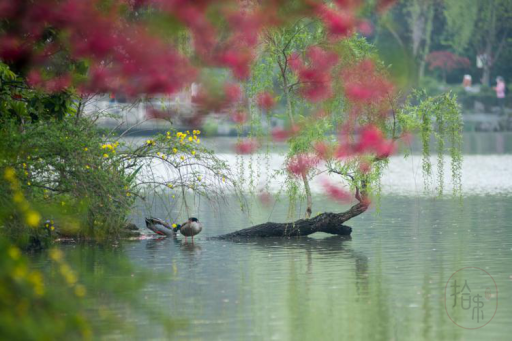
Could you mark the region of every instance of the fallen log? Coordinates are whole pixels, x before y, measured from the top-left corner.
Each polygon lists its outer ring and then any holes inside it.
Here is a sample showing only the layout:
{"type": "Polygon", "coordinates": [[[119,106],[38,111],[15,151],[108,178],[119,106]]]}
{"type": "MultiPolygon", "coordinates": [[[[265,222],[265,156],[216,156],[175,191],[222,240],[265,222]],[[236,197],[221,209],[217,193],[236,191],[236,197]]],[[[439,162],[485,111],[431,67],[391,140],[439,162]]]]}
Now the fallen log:
{"type": "Polygon", "coordinates": [[[359,215],[367,210],[368,206],[367,202],[361,201],[345,212],[339,213],[323,213],[313,218],[307,219],[301,219],[293,222],[285,223],[279,223],[269,222],[215,237],[213,239],[231,239],[254,238],[279,237],[283,237],[306,236],[318,232],[322,232],[335,235],[351,235],[352,228],[342,224],[354,217],[359,215]]]}

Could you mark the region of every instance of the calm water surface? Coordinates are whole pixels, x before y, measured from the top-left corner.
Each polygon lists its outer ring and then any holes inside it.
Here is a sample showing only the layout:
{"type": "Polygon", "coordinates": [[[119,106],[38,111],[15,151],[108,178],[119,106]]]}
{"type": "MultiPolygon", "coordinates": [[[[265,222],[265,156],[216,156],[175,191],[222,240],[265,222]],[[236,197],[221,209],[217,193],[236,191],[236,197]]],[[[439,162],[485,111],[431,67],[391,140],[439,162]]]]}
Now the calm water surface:
{"type": "MultiPolygon", "coordinates": [[[[172,335],[176,340],[331,340],[354,339],[381,340],[509,340],[512,332],[512,197],[507,193],[470,192],[460,204],[459,200],[426,198],[406,191],[407,195],[398,195],[396,191],[390,190],[382,195],[379,212],[374,209],[348,222],[355,229],[351,238],[334,237],[322,234],[296,239],[267,239],[238,242],[211,240],[207,238],[269,220],[285,221],[287,208],[285,203],[264,207],[256,200],[251,202],[252,214],[250,218],[238,211],[236,200],[217,208],[204,201],[195,203],[196,214],[206,227],[194,244],[186,244],[180,239],[149,239],[125,242],[119,249],[136,265],[136,270],[126,276],[140,276],[148,270],[161,275],[161,279],[149,282],[140,294],[149,305],[161,309],[173,317],[188,322],[172,335]],[[477,267],[483,269],[493,277],[498,288],[498,309],[492,321],[483,328],[471,330],[461,328],[452,322],[445,309],[445,287],[453,273],[464,267],[477,267]]],[[[82,271],[93,274],[100,269],[108,251],[100,249],[90,252],[91,246],[68,246],[61,246],[68,254],[81,254],[90,265],[82,271]]],[[[127,316],[136,331],[134,338],[161,339],[166,338],[159,326],[146,319],[127,316]]],[[[474,294],[482,286],[491,286],[485,276],[458,277],[458,283],[468,282],[474,294]]],[[[507,179],[508,166],[498,167],[504,161],[512,164],[510,157],[506,155],[493,166],[481,161],[482,169],[496,168],[497,174],[510,184],[512,175],[507,179]]],[[[340,211],[347,208],[318,195],[315,201],[315,210],[340,211]]],[[[157,205],[150,213],[144,210],[134,214],[135,221],[142,227],[142,217],[148,213],[167,218],[167,211],[157,205]]],[[[496,297],[492,295],[483,299],[485,319],[493,314],[496,297]]],[[[461,309],[454,318],[461,323],[475,327],[476,323],[461,309]]],[[[123,316],[123,307],[109,307],[123,316]]],[[[47,261],[41,256],[38,260],[42,266],[47,261]]],[[[453,297],[448,297],[447,305],[453,305],[453,297]]],[[[486,180],[483,176],[480,182],[484,189],[486,180]]]]}

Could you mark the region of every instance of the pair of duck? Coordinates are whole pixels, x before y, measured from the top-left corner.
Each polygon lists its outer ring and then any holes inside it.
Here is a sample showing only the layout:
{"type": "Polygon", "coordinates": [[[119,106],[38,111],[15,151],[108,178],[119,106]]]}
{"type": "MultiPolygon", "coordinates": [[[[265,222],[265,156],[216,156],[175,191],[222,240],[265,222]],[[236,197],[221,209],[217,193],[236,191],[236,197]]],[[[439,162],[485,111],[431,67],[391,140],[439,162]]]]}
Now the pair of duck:
{"type": "Polygon", "coordinates": [[[164,235],[170,237],[174,237],[177,235],[178,231],[185,237],[185,241],[187,241],[187,237],[191,237],[193,242],[195,235],[199,234],[202,230],[202,225],[196,217],[191,217],[185,223],[176,225],[176,227],[172,227],[164,221],[160,219],[156,218],[146,218],[145,220],[147,228],[155,233],[160,235],[164,235]]]}

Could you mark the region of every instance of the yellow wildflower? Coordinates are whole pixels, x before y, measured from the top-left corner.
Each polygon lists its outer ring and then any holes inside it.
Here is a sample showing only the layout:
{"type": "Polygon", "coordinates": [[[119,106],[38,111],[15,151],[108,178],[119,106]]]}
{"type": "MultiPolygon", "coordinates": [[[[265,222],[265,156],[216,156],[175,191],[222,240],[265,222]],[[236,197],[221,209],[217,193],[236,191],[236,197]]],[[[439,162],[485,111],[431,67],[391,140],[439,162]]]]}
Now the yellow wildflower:
{"type": "Polygon", "coordinates": [[[109,156],[109,155],[105,153],[104,155],[103,153],[103,156],[104,158],[108,158],[109,156]]]}
{"type": "Polygon", "coordinates": [[[86,169],[90,169],[90,166],[88,165],[85,166],[86,169]]]}
{"type": "Polygon", "coordinates": [[[8,252],[9,257],[15,260],[19,259],[19,258],[21,254],[20,250],[16,247],[14,246],[10,246],[8,252]]]}
{"type": "Polygon", "coordinates": [[[199,138],[195,141],[199,144],[200,143],[200,139],[199,138]]]}
{"type": "Polygon", "coordinates": [[[202,179],[201,175],[200,177],[199,175],[197,179],[199,180],[197,181],[199,181],[203,180],[202,179]]]}
{"type": "Polygon", "coordinates": [[[86,293],[86,290],[84,286],[80,284],[75,287],[75,295],[78,297],[84,297],[86,293]]]}
{"type": "Polygon", "coordinates": [[[225,177],[223,177],[222,180],[224,183],[226,181],[225,177]]]}
{"type": "Polygon", "coordinates": [[[178,150],[175,148],[173,148],[173,153],[177,153],[178,150]]]}
{"type": "Polygon", "coordinates": [[[15,179],[15,170],[11,167],[7,167],[4,173],[4,178],[9,181],[14,181],[15,179]]]}
{"type": "Polygon", "coordinates": [[[173,185],[171,184],[167,184],[167,188],[168,187],[172,189],[173,187],[173,185]]]}
{"type": "Polygon", "coordinates": [[[194,140],[192,139],[194,138],[190,137],[187,139],[191,142],[194,140]]]}
{"type": "Polygon", "coordinates": [[[88,151],[88,148],[86,147],[85,146],[84,151],[88,151]]]}
{"type": "Polygon", "coordinates": [[[186,159],[184,158],[186,157],[182,156],[180,158],[182,161],[186,159]]]}
{"type": "Polygon", "coordinates": [[[173,223],[175,224],[172,224],[172,227],[175,228],[177,227],[177,224],[173,223]]]}
{"type": "Polygon", "coordinates": [[[29,226],[33,227],[37,227],[39,225],[41,218],[41,217],[38,212],[32,210],[28,212],[26,216],[26,222],[29,226]]]}
{"type": "Polygon", "coordinates": [[[21,203],[24,199],[24,197],[22,193],[18,192],[16,192],[13,196],[13,201],[16,203],[21,203]]]}
{"type": "Polygon", "coordinates": [[[193,149],[191,152],[192,155],[195,155],[196,153],[193,149]]]}

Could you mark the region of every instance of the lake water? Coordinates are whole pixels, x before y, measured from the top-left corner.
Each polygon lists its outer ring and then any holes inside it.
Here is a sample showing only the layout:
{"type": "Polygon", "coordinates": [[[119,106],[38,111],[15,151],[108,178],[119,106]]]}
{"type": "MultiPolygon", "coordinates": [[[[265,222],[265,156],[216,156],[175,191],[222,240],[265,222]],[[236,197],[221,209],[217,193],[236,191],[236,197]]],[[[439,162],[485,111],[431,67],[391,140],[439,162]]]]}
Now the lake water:
{"type": "MultiPolygon", "coordinates": [[[[266,206],[249,197],[251,216],[241,213],[236,200],[227,197],[227,204],[217,206],[196,199],[191,209],[206,226],[193,245],[178,239],[150,239],[126,241],[114,249],[94,246],[61,245],[81,277],[93,277],[101,273],[103,280],[119,283],[145,276],[146,284],[134,294],[147,306],[171,317],[176,324],[171,335],[175,340],[329,340],[352,339],[379,340],[509,340],[512,329],[512,156],[486,146],[484,151],[467,150],[463,170],[464,201],[447,197],[434,199],[424,196],[419,156],[403,161],[401,157],[394,157],[383,179],[383,191],[378,210],[373,209],[347,223],[354,229],[351,239],[320,234],[305,238],[252,240],[244,242],[219,241],[207,238],[267,221],[286,221],[288,207],[284,201],[266,206]],[[113,255],[125,255],[136,267],[126,273],[108,272],[105,264],[113,255]],[[454,279],[459,286],[456,292],[471,296],[452,296],[454,279]],[[477,305],[476,315],[483,314],[481,322],[474,316],[477,305]],[[469,297],[474,305],[466,310],[469,297]]],[[[91,309],[100,321],[105,306],[131,325],[132,339],[165,339],[169,336],[150,314],[139,314],[106,299],[102,304],[94,304],[91,309]]],[[[166,210],[167,202],[160,202],[150,210],[142,207],[133,214],[134,221],[141,227],[144,215],[182,219],[185,213],[177,209],[166,210]]],[[[316,193],[314,212],[340,211],[349,208],[316,193]]],[[[224,147],[218,147],[220,154],[232,163],[238,162],[224,147]]],[[[90,295],[107,296],[93,285],[89,286],[90,295]]],[[[36,256],[38,266],[45,267],[45,254],[36,256]]],[[[278,166],[282,157],[271,154],[271,164],[278,166]]],[[[467,138],[486,141],[485,135],[476,134],[467,138]]],[[[108,338],[121,339],[121,334],[111,334],[108,338]]],[[[505,142],[498,145],[507,146],[509,139],[505,134],[505,142]]]]}

